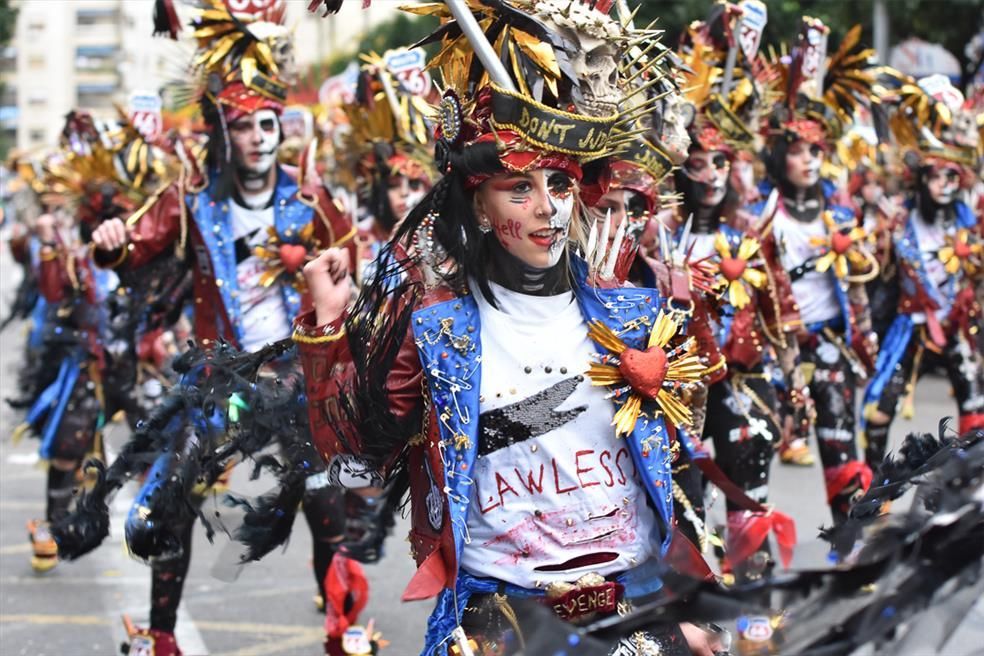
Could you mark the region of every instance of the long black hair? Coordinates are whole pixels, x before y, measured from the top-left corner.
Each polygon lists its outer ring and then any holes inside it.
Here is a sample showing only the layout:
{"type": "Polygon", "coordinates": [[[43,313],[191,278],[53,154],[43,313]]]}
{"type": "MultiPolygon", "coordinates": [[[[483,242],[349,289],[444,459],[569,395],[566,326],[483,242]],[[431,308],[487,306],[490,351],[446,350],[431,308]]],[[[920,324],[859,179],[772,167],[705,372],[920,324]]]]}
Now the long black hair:
{"type": "Polygon", "coordinates": [[[334,426],[339,442],[351,449],[356,439],[362,446],[358,451],[370,467],[384,471],[398,494],[405,492],[408,439],[421,431],[424,417],[418,412],[398,417],[391,409],[387,382],[397,356],[408,338],[412,313],[418,308],[429,281],[421,280],[420,270],[425,269],[439,276],[439,281],[456,291],[464,291],[470,278],[476,281],[484,293],[490,293],[484,253],[486,236],[479,228],[473,205],[474,192],[465,188],[468,176],[493,174],[502,170],[495,144],[479,144],[455,153],[439,148],[439,166],[447,173],[410,213],[378,255],[374,278],[365,282],[345,322],[349,347],[356,374],[348,388],[342,390],[338,397],[339,421],[334,426]],[[406,254],[416,238],[419,242],[423,232],[434,241],[430,252],[406,254]]]}
{"type": "Polygon", "coordinates": [[[373,157],[376,164],[370,179],[368,210],[376,222],[389,234],[397,224],[398,218],[392,208],[389,198],[389,180],[393,171],[387,163],[395,150],[390,143],[378,143],[373,145],[373,157]]]}
{"type": "MultiPolygon", "coordinates": [[[[781,194],[785,197],[790,198],[795,197],[797,189],[789,182],[786,172],[786,161],[790,146],[797,141],[787,134],[772,137],[762,155],[767,175],[772,183],[778,187],[781,194]]],[[[822,178],[811,189],[807,190],[807,195],[812,198],[818,198],[823,197],[822,178]]]]}
{"type": "Polygon", "coordinates": [[[924,221],[928,223],[933,223],[936,219],[938,211],[942,211],[945,218],[949,218],[955,211],[953,202],[948,205],[941,205],[933,199],[928,187],[927,180],[928,176],[932,174],[933,166],[925,163],[920,163],[915,169],[915,199],[917,206],[924,221]]]}

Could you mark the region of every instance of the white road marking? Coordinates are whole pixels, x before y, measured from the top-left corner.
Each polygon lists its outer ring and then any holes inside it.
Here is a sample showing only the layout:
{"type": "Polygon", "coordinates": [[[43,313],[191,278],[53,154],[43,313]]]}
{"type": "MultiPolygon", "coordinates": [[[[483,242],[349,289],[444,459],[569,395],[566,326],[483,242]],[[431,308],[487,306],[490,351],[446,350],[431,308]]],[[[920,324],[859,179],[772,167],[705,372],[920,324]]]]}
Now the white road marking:
{"type": "MultiPolygon", "coordinates": [[[[108,579],[109,584],[100,588],[103,601],[102,608],[110,609],[121,615],[125,613],[131,616],[135,624],[147,627],[151,600],[150,596],[151,568],[126,554],[123,543],[124,535],[124,523],[139,485],[133,482],[118,492],[111,504],[111,525],[110,535],[100,547],[86,557],[95,560],[100,569],[118,571],[121,577],[108,579]]],[[[177,642],[184,653],[205,656],[209,653],[203,638],[183,602],[179,607],[175,632],[177,642]]],[[[122,642],[125,638],[123,626],[120,622],[114,625],[113,634],[122,642]]],[[[128,431],[115,425],[107,427],[106,437],[110,437],[112,432],[125,435],[128,431]]],[[[111,440],[106,440],[107,459],[112,462],[116,455],[109,445],[111,440]]]]}
{"type": "Polygon", "coordinates": [[[12,453],[8,455],[6,461],[11,464],[18,465],[22,465],[35,466],[39,461],[39,456],[36,450],[26,453],[12,453]]]}

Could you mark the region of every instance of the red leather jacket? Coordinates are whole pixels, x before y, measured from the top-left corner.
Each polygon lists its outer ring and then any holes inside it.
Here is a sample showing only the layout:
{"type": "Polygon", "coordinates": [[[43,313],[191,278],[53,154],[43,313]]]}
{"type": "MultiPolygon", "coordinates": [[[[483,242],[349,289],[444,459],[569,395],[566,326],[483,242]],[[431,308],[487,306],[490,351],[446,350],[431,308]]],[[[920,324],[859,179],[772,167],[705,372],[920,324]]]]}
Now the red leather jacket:
{"type": "MultiPolygon", "coordinates": [[[[421,431],[409,441],[407,468],[410,474],[411,528],[409,539],[411,552],[419,568],[402,595],[404,600],[426,599],[437,595],[444,587],[453,585],[458,570],[451,522],[444,522],[441,531],[434,531],[427,517],[427,496],[434,480],[445,481],[444,463],[437,445],[439,439],[438,418],[424,390],[425,384],[420,358],[412,330],[408,330],[398,354],[386,379],[391,411],[399,418],[411,417],[422,409],[421,431]]],[[[333,462],[340,458],[357,459],[364,449],[359,437],[346,421],[339,409],[338,400],[351,386],[355,373],[347,336],[341,332],[345,317],[325,326],[316,326],[314,312],[309,310],[295,321],[295,339],[304,371],[313,441],[331,472],[333,462]],[[343,445],[341,435],[349,436],[343,445]]],[[[453,294],[444,287],[426,294],[419,306],[424,307],[452,298],[453,294]]]]}

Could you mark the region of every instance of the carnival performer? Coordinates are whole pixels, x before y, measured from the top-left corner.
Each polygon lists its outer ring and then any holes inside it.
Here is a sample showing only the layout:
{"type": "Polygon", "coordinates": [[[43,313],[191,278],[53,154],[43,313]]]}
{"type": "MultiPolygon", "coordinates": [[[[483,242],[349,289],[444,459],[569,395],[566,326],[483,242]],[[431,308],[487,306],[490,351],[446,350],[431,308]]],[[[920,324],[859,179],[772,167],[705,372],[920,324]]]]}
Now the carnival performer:
{"type": "MultiPolygon", "coordinates": [[[[395,289],[377,275],[349,311],[350,287],[345,254],[330,249],[304,269],[316,308],[297,319],[295,337],[303,357],[314,441],[329,467],[349,470],[351,485],[408,477],[411,503],[411,548],[419,567],[403,599],[437,598],[423,653],[497,653],[509,638],[511,596],[540,597],[570,622],[587,619],[577,609],[578,598],[604,600],[594,613],[614,613],[619,603],[658,588],[646,565],[670,548],[672,515],[671,462],[676,425],[688,422],[687,412],[674,391],[699,379],[704,371],[690,340],[675,349],[666,346],[679,327],[656,290],[592,287],[594,272],[571,252],[568,242],[580,219],[575,211],[581,161],[611,154],[620,144],[611,135],[620,122],[618,85],[609,83],[620,65],[645,75],[652,63],[620,51],[622,24],[606,15],[610,2],[497,3],[469,17],[481,24],[510,24],[491,38],[511,60],[486,72],[459,30],[441,29],[448,39],[437,62],[448,90],[442,99],[437,161],[445,176],[397,231],[390,249],[404,282],[395,289]],[[565,95],[579,86],[580,98],[565,95]],[[525,71],[519,80],[507,71],[525,71]]],[[[633,643],[686,651],[683,637],[675,625],[663,631],[639,631],[633,643]]],[[[700,654],[710,654],[707,636],[688,624],[686,641],[700,654]]],[[[444,6],[421,6],[416,10],[451,18],[444,6]]],[[[487,47],[489,37],[468,27],[468,38],[487,47]]]]}
{"type": "Polygon", "coordinates": [[[425,56],[422,50],[399,49],[378,55],[374,53],[360,56],[363,62],[352,102],[343,104],[340,108],[345,119],[345,130],[340,147],[336,149],[332,177],[336,183],[354,189],[362,207],[352,213],[364,216],[358,226],[358,266],[355,272],[358,285],[372,275],[381,246],[391,238],[394,232],[432,187],[438,176],[433,166],[433,110],[428,101],[432,86],[429,76],[423,71],[425,56]],[[416,66],[414,79],[420,78],[419,89],[411,89],[389,67],[394,60],[404,66],[416,66]]]}
{"type": "MultiPolygon", "coordinates": [[[[705,293],[693,295],[695,321],[706,323],[723,353],[709,387],[703,437],[713,442],[716,462],[723,474],[757,504],[767,503],[770,465],[785,430],[772,377],[766,372],[766,361],[773,352],[780,367],[785,389],[793,391],[791,405],[795,434],[807,435],[814,413],[799,366],[798,344],[790,331],[781,326],[782,306],[791,293],[788,281],[777,261],[764,258],[761,243],[774,237],[757,233],[756,226],[741,225],[741,196],[732,183],[732,165],[741,153],[754,153],[758,146],[755,132],[762,110],[761,101],[770,91],[766,83],[755,76],[762,71],[756,43],[733,47],[740,52],[729,71],[727,33],[737,33],[738,24],[763,30],[765,7],[748,1],[739,6],[723,3],[714,5],[706,21],[690,24],[679,54],[686,67],[682,86],[692,107],[689,129],[691,144],[687,158],[675,174],[676,190],[681,196],[679,227],[672,250],[687,254],[695,267],[694,278],[705,293]]],[[[739,578],[759,576],[771,560],[767,537],[773,531],[785,557],[797,539],[792,519],[780,512],[750,509],[746,501],[727,495],[727,563],[739,578]]],[[[801,452],[792,456],[804,465],[809,463],[801,452]]]]}
{"type": "Polygon", "coordinates": [[[17,318],[29,320],[30,326],[25,345],[24,365],[18,373],[18,384],[19,396],[5,399],[8,405],[17,410],[30,408],[42,390],[50,384],[44,358],[39,356],[43,351],[42,331],[46,319],[47,307],[38,287],[37,275],[40,262],[40,252],[41,244],[37,236],[36,225],[37,218],[48,211],[40,197],[45,190],[40,158],[12,152],[8,159],[7,167],[14,175],[8,186],[11,196],[6,205],[6,221],[11,224],[8,244],[11,254],[22,270],[22,275],[15,299],[10,308],[10,313],[0,324],[0,331],[17,318]]]}
{"type": "Polygon", "coordinates": [[[944,76],[903,80],[890,123],[907,169],[910,193],[894,230],[889,231],[900,292],[898,307],[879,354],[876,372],[865,393],[866,462],[875,467],[885,457],[890,426],[900,407],[904,416],[911,416],[915,384],[927,366],[938,363],[945,370],[958,405],[960,435],[984,426],[984,367],[980,350],[981,312],[981,289],[984,285],[984,219],[964,202],[960,193],[970,188],[980,167],[979,134],[962,94],[944,76]]]}
{"type": "MultiPolygon", "coordinates": [[[[122,411],[133,428],[142,417],[134,391],[136,377],[135,334],[141,312],[127,305],[134,291],[121,286],[114,273],[99,270],[90,260],[86,237],[101,220],[115,212],[134,209],[167,175],[167,157],[125,127],[112,132],[85,112],[73,111],[67,117],[59,148],[44,161],[44,200],[51,210],[37,218],[36,232],[40,243],[38,270],[39,288],[48,307],[40,338],[45,359],[60,363],[29,409],[25,422],[14,434],[32,428],[41,437],[40,458],[48,464],[46,519],[29,521],[28,527],[33,550],[32,564],[38,572],[53,568],[58,562],[57,547],[49,531],[49,523],[64,518],[68,513],[84,459],[90,452],[101,458],[100,434],[107,419],[122,411]],[[128,169],[124,150],[142,148],[146,151],[128,169]]],[[[145,291],[155,286],[150,275],[141,284],[145,291]]]]}
{"type": "MultiPolygon", "coordinates": [[[[655,133],[639,137],[616,156],[586,163],[580,187],[580,198],[587,210],[590,249],[583,255],[596,274],[594,285],[621,286],[627,284],[643,287],[654,287],[679,308],[688,308],[696,295],[703,293],[690,284],[690,273],[685,262],[676,270],[671,255],[658,263],[641,248],[644,235],[659,218],[662,202],[661,186],[673,168],[672,156],[654,142],[655,133]],[[680,279],[688,280],[686,284],[679,284],[680,279]]],[[[707,533],[703,500],[703,478],[693,460],[699,444],[681,434],[680,444],[684,446],[674,454],[673,467],[674,526],[701,551],[705,550],[707,533]]],[[[705,385],[722,372],[723,360],[705,321],[691,313],[685,332],[696,337],[699,355],[708,365],[708,373],[702,381],[705,385]]],[[[689,393],[687,399],[693,418],[686,430],[698,438],[703,424],[707,388],[703,385],[689,393]]]]}
{"type": "MultiPolygon", "coordinates": [[[[282,24],[285,8],[281,2],[236,13],[222,0],[210,0],[194,10],[192,24],[199,47],[192,73],[209,137],[205,172],[188,165],[176,182],[157,192],[150,202],[126,220],[107,220],[92,234],[96,261],[118,270],[139,270],[163,254],[174,251],[194,268],[194,335],[199,344],[209,349],[222,340],[249,352],[289,336],[291,317],[303,308],[307,297],[300,270],[315,250],[335,245],[353,249],[354,228],[340,212],[319,180],[301,170],[295,173],[275,163],[281,135],[279,118],[292,74],[293,58],[288,30],[282,24]]],[[[145,520],[156,493],[169,475],[150,475],[126,524],[131,549],[152,557],[153,576],[151,626],[132,635],[135,645],[159,656],[180,653],[173,636],[177,610],[189,563],[193,514],[180,526],[161,527],[145,520]],[[160,545],[160,529],[176,537],[165,554],[152,554],[160,545]]],[[[313,536],[314,575],[322,598],[325,578],[344,527],[342,496],[319,466],[310,468],[305,486],[302,506],[313,536]]],[[[167,471],[188,466],[188,462],[164,455],[155,466],[167,471]]],[[[290,362],[276,363],[269,375],[292,376],[290,362]]],[[[178,428],[175,447],[195,438],[178,428]]],[[[188,480],[188,493],[193,495],[194,475],[188,480]]]]}
{"type": "MultiPolygon", "coordinates": [[[[804,18],[789,63],[773,62],[773,73],[781,82],[781,101],[767,114],[765,162],[770,182],[763,189],[768,198],[750,209],[766,234],[771,234],[775,252],[768,242],[763,244],[763,257],[780,262],[791,283],[792,293],[780,306],[781,329],[796,334],[811,398],[816,410],[815,428],[826,482],[827,500],[835,521],[844,520],[853,497],[866,489],[872,473],[859,458],[855,432],[855,388],[872,368],[878,341],[871,329],[864,283],[877,274],[877,263],[864,247],[864,234],[851,210],[831,203],[833,184],[819,176],[830,143],[838,137],[857,105],[872,99],[873,72],[869,70],[871,52],[859,49],[860,27],[850,30],[838,50],[824,63],[827,28],[817,19],[804,18]]],[[[802,389],[786,389],[786,404],[803,407],[802,389]]]]}

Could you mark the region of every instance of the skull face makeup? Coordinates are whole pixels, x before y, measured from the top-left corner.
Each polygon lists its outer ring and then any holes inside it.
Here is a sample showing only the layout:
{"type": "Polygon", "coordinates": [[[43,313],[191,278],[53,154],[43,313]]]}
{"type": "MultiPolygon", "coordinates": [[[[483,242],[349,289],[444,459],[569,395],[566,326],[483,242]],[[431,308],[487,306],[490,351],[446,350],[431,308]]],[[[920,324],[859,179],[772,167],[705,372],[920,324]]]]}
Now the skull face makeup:
{"type": "MultiPolygon", "coordinates": [[[[619,188],[610,190],[603,195],[594,206],[588,208],[590,218],[597,222],[603,221],[610,217],[610,225],[607,232],[610,236],[610,241],[614,239],[617,227],[627,218],[627,234],[631,236],[638,236],[643,230],[649,217],[646,199],[639,193],[632,190],[619,188]]],[[[599,233],[605,232],[602,228],[599,233]]]]}
{"type": "Polygon", "coordinates": [[[503,248],[528,266],[539,269],[549,268],[558,263],[565,249],[575,205],[576,184],[566,172],[550,169],[538,169],[527,173],[500,173],[483,182],[475,193],[476,213],[480,220],[489,224],[503,248]]]}
{"type": "Polygon", "coordinates": [[[801,190],[806,190],[816,185],[819,180],[821,167],[824,160],[824,152],[821,146],[804,140],[797,140],[789,146],[786,156],[785,165],[786,180],[795,188],[801,190]]]}
{"type": "Polygon", "coordinates": [[[388,178],[387,187],[388,197],[392,211],[398,222],[402,222],[413,209],[422,200],[429,190],[429,186],[423,178],[412,178],[405,175],[393,175],[388,178]]]}
{"type": "Polygon", "coordinates": [[[933,166],[923,177],[923,182],[933,202],[941,206],[949,206],[955,199],[960,186],[960,170],[954,166],[933,166]]]}
{"type": "Polygon", "coordinates": [[[233,159],[240,177],[243,181],[266,177],[276,162],[277,149],[280,142],[280,123],[276,112],[270,109],[261,109],[251,114],[243,116],[230,124],[229,129],[232,145],[233,159]]]}
{"type": "Polygon", "coordinates": [[[731,168],[731,162],[725,153],[721,151],[692,150],[683,166],[683,171],[686,176],[696,183],[702,195],[695,201],[703,207],[715,207],[723,201],[727,192],[728,181],[731,168]]]}

